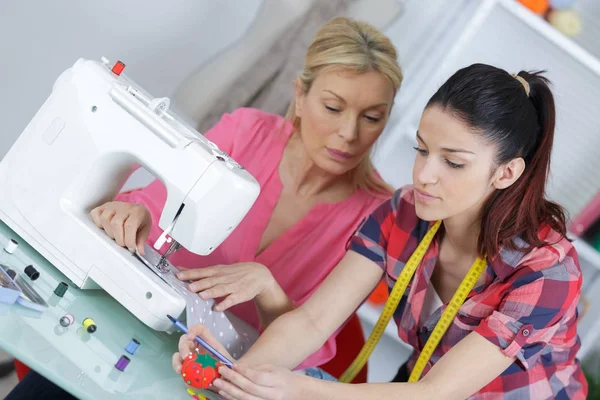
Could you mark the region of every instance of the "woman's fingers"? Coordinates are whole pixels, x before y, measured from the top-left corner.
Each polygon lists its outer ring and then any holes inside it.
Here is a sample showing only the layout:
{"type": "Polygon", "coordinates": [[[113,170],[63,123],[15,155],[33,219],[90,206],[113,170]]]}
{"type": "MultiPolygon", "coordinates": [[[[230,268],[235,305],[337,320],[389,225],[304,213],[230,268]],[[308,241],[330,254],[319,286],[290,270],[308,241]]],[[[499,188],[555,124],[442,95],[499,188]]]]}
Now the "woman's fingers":
{"type": "Polygon", "coordinates": [[[110,238],[115,240],[118,245],[126,247],[133,253],[136,249],[143,255],[143,245],[149,234],[152,221],[151,213],[143,205],[114,201],[106,203],[101,206],[94,208],[90,213],[91,218],[97,226],[103,229],[110,238]]]}
{"type": "MultiPolygon", "coordinates": [[[[250,299],[243,296],[238,293],[233,293],[228,295],[224,300],[219,303],[215,305],[214,310],[219,312],[223,312],[236,305],[244,302],[250,300],[250,299]]],[[[219,297],[224,297],[222,296],[216,296],[219,297]]]]}
{"type": "Polygon", "coordinates": [[[258,400],[265,399],[268,397],[258,397],[248,391],[247,389],[239,387],[237,384],[231,383],[223,379],[218,379],[213,382],[213,385],[218,389],[219,389],[218,393],[222,396],[230,399],[243,400],[258,400]]]}
{"type": "Polygon", "coordinates": [[[129,214],[124,213],[120,213],[115,213],[111,221],[111,227],[113,236],[116,243],[120,246],[124,246],[125,242],[124,237],[125,237],[124,230],[125,221],[129,218],[129,214]]]}
{"type": "Polygon", "coordinates": [[[224,284],[219,284],[200,292],[199,295],[204,300],[208,299],[221,298],[231,294],[236,294],[240,293],[238,285],[234,283],[228,283],[224,284]]]}
{"type": "MultiPolygon", "coordinates": [[[[135,215],[130,215],[124,222],[123,228],[124,234],[124,246],[128,248],[131,252],[135,252],[137,246],[138,240],[137,242],[138,231],[141,221],[135,215]]],[[[145,237],[143,241],[145,242],[145,237]]]]}
{"type": "Polygon", "coordinates": [[[188,286],[189,290],[193,292],[200,292],[212,287],[216,285],[217,284],[222,283],[222,277],[218,278],[204,278],[194,282],[189,285],[188,286]]]}
{"type": "Polygon", "coordinates": [[[181,373],[182,363],[181,353],[177,352],[173,354],[172,359],[172,364],[173,370],[177,373],[181,373]]]}
{"type": "Polygon", "coordinates": [[[203,292],[209,289],[211,289],[220,285],[227,285],[232,283],[238,280],[237,275],[229,274],[217,276],[201,279],[192,283],[188,286],[189,290],[193,292],[203,292]]]}
{"type": "Polygon", "coordinates": [[[218,394],[224,398],[228,400],[237,400],[236,398],[230,395],[224,391],[220,390],[222,391],[218,391],[218,394]]]}
{"type": "Polygon", "coordinates": [[[181,359],[182,359],[188,356],[197,346],[197,345],[194,341],[190,339],[188,335],[182,335],[180,338],[178,345],[179,354],[181,359]]]}
{"type": "Polygon", "coordinates": [[[116,211],[112,208],[106,208],[102,213],[100,216],[100,220],[102,227],[102,228],[108,236],[112,239],[114,239],[114,235],[113,235],[111,222],[116,213],[116,211]]]}
{"type": "Polygon", "coordinates": [[[199,348],[201,345],[194,342],[194,338],[198,336],[223,355],[228,359],[233,360],[231,356],[225,348],[210,332],[204,325],[200,324],[196,324],[189,328],[188,329],[187,339],[190,343],[191,349],[199,348]]]}
{"type": "Polygon", "coordinates": [[[219,265],[217,266],[213,266],[204,268],[192,269],[188,269],[182,270],[176,274],[177,278],[184,281],[189,280],[198,280],[208,278],[216,275],[218,267],[222,267],[219,265]]]}
{"type": "Polygon", "coordinates": [[[105,205],[101,205],[101,206],[94,208],[90,213],[91,218],[98,228],[102,228],[102,224],[100,218],[101,215],[105,207],[105,205]]]}
{"type": "Polygon", "coordinates": [[[239,372],[222,366],[219,371],[223,379],[214,382],[214,385],[220,389],[237,398],[255,400],[257,395],[260,398],[267,398],[267,387],[262,387],[255,383],[239,372]]]}
{"type": "Polygon", "coordinates": [[[238,372],[253,382],[259,385],[267,387],[274,387],[275,385],[273,374],[271,374],[273,367],[269,365],[262,365],[257,367],[251,368],[247,367],[245,364],[241,363],[239,364],[234,364],[233,369],[234,371],[238,372]]]}

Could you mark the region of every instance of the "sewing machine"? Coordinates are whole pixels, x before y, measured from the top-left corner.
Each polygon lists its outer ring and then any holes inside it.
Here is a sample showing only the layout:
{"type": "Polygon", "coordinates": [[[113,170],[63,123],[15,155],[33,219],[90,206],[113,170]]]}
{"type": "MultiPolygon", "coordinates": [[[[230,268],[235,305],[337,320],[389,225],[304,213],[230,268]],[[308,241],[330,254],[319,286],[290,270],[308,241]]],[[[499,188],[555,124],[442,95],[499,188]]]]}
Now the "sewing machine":
{"type": "Polygon", "coordinates": [[[81,59],[59,76],[50,95],[7,154],[0,164],[0,218],[81,289],[103,289],[152,329],[164,331],[173,327],[166,315],[179,316],[185,311],[186,301],[160,276],[166,265],[164,257],[151,269],[126,249],[119,246],[94,224],[89,214],[92,209],[114,198],[137,165],[141,165],[163,182],[169,194],[158,224],[165,231],[153,246],[158,249],[166,242],[170,242],[169,253],[180,245],[199,255],[209,254],[228,236],[250,209],[259,194],[259,185],[253,177],[225,153],[169,111],[169,99],[152,97],[122,73],[125,64],[118,62],[112,66],[104,57],[101,62],[81,59]]]}

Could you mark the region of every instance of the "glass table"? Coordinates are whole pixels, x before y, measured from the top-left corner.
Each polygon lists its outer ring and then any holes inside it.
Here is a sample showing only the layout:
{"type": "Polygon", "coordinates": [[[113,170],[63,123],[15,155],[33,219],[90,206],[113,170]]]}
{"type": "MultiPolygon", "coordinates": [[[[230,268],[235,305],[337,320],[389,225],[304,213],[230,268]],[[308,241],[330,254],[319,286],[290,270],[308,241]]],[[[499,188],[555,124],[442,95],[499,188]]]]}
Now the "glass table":
{"type": "MultiPolygon", "coordinates": [[[[42,312],[31,310],[17,303],[9,305],[0,303],[0,347],[45,377],[80,399],[191,399],[182,378],[171,369],[171,356],[176,349],[179,333],[171,334],[152,330],[141,322],[103,290],[81,290],[71,285],[67,278],[17,235],[5,223],[0,222],[0,248],[11,238],[17,240],[19,245],[12,255],[0,249],[0,263],[7,265],[23,276],[48,304],[48,308],[42,312]],[[26,266],[32,264],[40,273],[40,277],[32,282],[23,272],[26,266]],[[96,332],[90,334],[82,327],[82,321],[87,317],[92,318],[97,326],[96,332]],[[54,290],[61,281],[69,283],[69,287],[63,298],[53,294],[54,290]],[[133,356],[124,350],[134,337],[141,343],[133,356]],[[128,356],[131,361],[122,372],[114,366],[122,355],[128,356]],[[71,314],[76,322],[67,327],[60,326],[59,319],[66,314],[71,314]]],[[[208,392],[201,393],[209,399],[216,399],[221,397],[208,392]]]]}

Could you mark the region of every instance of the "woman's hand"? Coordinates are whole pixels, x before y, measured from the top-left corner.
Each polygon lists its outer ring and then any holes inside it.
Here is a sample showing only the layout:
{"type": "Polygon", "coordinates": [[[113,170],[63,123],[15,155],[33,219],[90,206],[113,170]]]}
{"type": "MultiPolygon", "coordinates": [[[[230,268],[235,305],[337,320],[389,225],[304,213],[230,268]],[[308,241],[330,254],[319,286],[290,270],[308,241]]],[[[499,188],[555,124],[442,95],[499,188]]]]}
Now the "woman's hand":
{"type": "Polygon", "coordinates": [[[203,299],[225,298],[215,306],[215,311],[224,311],[235,305],[266,295],[269,291],[279,287],[271,273],[264,265],[253,262],[242,262],[230,265],[220,265],[204,268],[182,270],[177,275],[178,279],[196,281],[189,285],[189,291],[199,292],[199,296],[203,299]]]}
{"type": "Polygon", "coordinates": [[[223,366],[218,369],[222,379],[217,379],[212,383],[219,394],[227,399],[252,400],[291,400],[308,398],[303,395],[306,384],[310,379],[304,375],[292,372],[284,368],[267,365],[252,368],[241,364],[234,364],[233,370],[223,366]]]}
{"type": "Polygon", "coordinates": [[[179,351],[173,354],[172,359],[172,365],[175,372],[180,373],[181,371],[183,361],[190,353],[194,353],[196,348],[202,348],[194,339],[197,335],[200,337],[206,342],[224,356],[233,362],[235,361],[234,359],[225,348],[210,332],[206,327],[201,324],[197,324],[188,328],[188,334],[180,336],[178,348],[179,351]]]}
{"type": "Polygon", "coordinates": [[[93,221],[98,227],[103,229],[110,238],[115,240],[118,245],[126,247],[133,253],[137,249],[139,253],[143,255],[144,248],[144,244],[149,234],[152,221],[151,215],[147,208],[141,205],[117,201],[111,201],[93,209],[90,213],[93,221]]]}

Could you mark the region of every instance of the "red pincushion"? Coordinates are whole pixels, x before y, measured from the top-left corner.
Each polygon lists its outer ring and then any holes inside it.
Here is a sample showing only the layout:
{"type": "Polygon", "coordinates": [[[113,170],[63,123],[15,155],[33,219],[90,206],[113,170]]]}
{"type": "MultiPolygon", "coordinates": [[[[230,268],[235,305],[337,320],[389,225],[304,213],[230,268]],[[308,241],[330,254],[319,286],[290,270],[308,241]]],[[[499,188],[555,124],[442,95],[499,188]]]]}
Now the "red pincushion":
{"type": "Polygon", "coordinates": [[[197,389],[205,389],[209,387],[216,378],[220,377],[218,370],[221,363],[208,354],[190,354],[183,362],[181,373],[183,379],[186,384],[197,389]]]}

